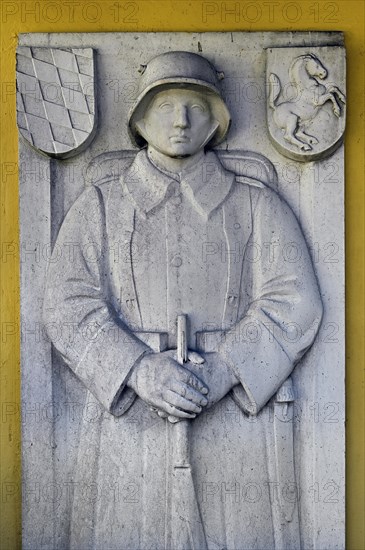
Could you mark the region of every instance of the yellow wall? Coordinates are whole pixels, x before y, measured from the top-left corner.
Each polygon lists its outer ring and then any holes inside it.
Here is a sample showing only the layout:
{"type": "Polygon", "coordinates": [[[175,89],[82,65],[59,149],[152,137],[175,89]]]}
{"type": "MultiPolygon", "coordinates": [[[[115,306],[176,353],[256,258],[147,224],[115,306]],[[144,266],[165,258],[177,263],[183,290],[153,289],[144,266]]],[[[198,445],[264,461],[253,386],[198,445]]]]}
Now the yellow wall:
{"type": "Polygon", "coordinates": [[[18,243],[17,133],[15,123],[15,51],[18,33],[31,32],[160,31],[331,30],[345,31],[348,61],[348,119],[346,145],[346,171],[347,327],[347,550],[364,550],[364,431],[364,172],[364,1],[343,0],[334,2],[322,1],[273,1],[209,2],[177,0],[144,1],[70,0],[12,1],[0,0],[1,15],[0,108],[0,175],[1,209],[0,214],[1,276],[0,296],[1,360],[0,364],[1,396],[1,445],[0,449],[1,483],[1,504],[0,549],[5,550],[20,548],[20,498],[18,489],[20,481],[20,421],[18,407],[20,401],[19,380],[19,272],[18,243]],[[227,13],[232,7],[236,13],[227,13]]]}

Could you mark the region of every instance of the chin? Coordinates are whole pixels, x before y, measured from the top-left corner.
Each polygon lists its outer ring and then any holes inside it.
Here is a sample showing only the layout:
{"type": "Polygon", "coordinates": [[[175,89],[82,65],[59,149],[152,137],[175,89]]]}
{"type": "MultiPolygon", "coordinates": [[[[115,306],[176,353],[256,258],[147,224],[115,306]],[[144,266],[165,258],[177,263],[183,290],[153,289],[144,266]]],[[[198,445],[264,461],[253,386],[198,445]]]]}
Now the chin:
{"type": "Polygon", "coordinates": [[[176,151],[172,151],[168,153],[167,153],[170,158],[175,158],[179,159],[180,158],[186,158],[191,156],[195,153],[180,151],[182,152],[176,151]]]}
{"type": "Polygon", "coordinates": [[[173,151],[169,151],[168,155],[173,158],[187,158],[196,155],[203,148],[199,147],[193,150],[192,150],[185,148],[180,149],[180,150],[176,149],[173,151]]]}

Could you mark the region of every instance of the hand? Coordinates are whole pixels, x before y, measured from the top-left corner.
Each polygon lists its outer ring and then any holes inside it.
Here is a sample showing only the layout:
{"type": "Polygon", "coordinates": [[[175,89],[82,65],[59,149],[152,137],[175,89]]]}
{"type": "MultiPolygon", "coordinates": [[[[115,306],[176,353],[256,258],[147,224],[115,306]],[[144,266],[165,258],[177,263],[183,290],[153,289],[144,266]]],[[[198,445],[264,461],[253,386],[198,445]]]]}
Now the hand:
{"type": "MultiPolygon", "coordinates": [[[[192,373],[192,369],[189,369],[189,363],[197,364],[201,364],[205,362],[204,358],[201,355],[194,351],[188,350],[187,354],[188,358],[188,362],[184,363],[184,367],[192,373]]],[[[171,415],[167,414],[165,411],[159,410],[156,407],[151,409],[156,412],[162,418],[167,418],[170,423],[175,423],[180,422],[181,418],[171,415]]],[[[170,350],[166,353],[177,362],[177,350],[170,350]]]]}
{"type": "Polygon", "coordinates": [[[239,380],[232,371],[232,370],[222,359],[218,352],[200,354],[200,357],[204,359],[204,362],[190,362],[186,364],[188,369],[193,373],[209,387],[209,392],[207,396],[208,401],[206,408],[211,407],[220,401],[234,386],[240,384],[239,380]]]}
{"type": "Polygon", "coordinates": [[[127,384],[147,403],[165,415],[180,419],[187,419],[194,418],[208,402],[206,396],[209,390],[205,385],[194,373],[182,366],[173,358],[174,351],[146,354],[134,368],[127,384]]]}

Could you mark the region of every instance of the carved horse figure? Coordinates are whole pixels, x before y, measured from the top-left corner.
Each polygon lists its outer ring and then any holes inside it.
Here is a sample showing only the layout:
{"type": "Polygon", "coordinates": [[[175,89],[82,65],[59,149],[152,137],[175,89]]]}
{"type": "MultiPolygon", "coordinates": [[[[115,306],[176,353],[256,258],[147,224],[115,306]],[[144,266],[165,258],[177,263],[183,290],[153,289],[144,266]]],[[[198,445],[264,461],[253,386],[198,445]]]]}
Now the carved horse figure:
{"type": "Polygon", "coordinates": [[[278,103],[278,99],[281,92],[281,84],[277,74],[271,73],[269,79],[270,84],[269,105],[274,111],[273,117],[276,125],[283,130],[285,140],[305,151],[312,150],[312,145],[318,143],[318,139],[314,136],[305,133],[305,128],[316,116],[319,110],[327,101],[331,101],[334,115],[340,118],[342,109],[341,103],[347,102],[345,96],[336,85],[327,85],[322,82],[327,76],[328,71],[314,54],[305,54],[294,59],[289,69],[290,84],[295,87],[296,94],[294,99],[278,103]]]}

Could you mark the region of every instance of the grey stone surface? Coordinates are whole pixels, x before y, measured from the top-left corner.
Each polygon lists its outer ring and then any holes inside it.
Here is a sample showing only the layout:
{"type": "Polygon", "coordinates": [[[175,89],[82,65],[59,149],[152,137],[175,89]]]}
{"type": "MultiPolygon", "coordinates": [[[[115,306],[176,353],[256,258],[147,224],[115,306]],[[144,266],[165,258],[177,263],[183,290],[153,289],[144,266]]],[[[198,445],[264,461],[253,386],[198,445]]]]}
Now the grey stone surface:
{"type": "Polygon", "coordinates": [[[21,35],[20,48],[46,52],[91,47],[97,55],[97,103],[102,114],[95,137],[89,147],[67,161],[47,159],[22,142],[20,146],[21,176],[22,275],[23,493],[23,548],[181,548],[235,549],[288,548],[344,548],[343,180],[344,80],[342,37],[339,33],[293,33],[281,67],[272,52],[289,44],[286,33],[21,35]],[[330,137],[306,150],[284,138],[274,119],[269,74],[283,80],[299,50],[318,57],[335,77],[338,99],[326,101],[325,114],[336,101],[341,113],[330,137]],[[270,144],[275,133],[278,151],[270,144]],[[189,53],[167,54],[178,49],[189,53]]]}

